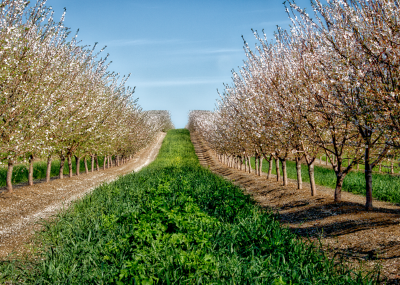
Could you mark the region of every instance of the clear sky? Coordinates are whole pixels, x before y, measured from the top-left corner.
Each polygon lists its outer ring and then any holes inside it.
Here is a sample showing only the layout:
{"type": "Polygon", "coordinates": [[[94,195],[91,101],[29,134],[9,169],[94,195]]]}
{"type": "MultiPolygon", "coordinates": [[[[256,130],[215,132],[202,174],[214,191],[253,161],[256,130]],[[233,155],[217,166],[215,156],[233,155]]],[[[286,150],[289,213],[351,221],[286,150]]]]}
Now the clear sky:
{"type": "MultiPolygon", "coordinates": [[[[224,89],[223,83],[231,84],[231,69],[238,70],[245,59],[242,36],[254,47],[255,41],[251,29],[260,31],[264,29],[268,37],[272,38],[277,25],[287,29],[289,22],[282,0],[250,0],[246,1],[224,0],[181,1],[171,0],[167,1],[105,0],[48,0],[47,5],[53,7],[57,18],[62,14],[64,6],[67,10],[65,25],[75,31],[79,29],[78,39],[84,44],[91,45],[98,41],[99,47],[107,46],[105,52],[110,54],[111,65],[109,70],[124,74],[132,73],[127,85],[136,87],[135,96],[144,110],[170,110],[176,129],[186,126],[189,110],[213,110],[218,97],[217,88],[221,93],[224,89]]],[[[309,7],[309,0],[297,0],[297,4],[302,7],[309,7]]]]}

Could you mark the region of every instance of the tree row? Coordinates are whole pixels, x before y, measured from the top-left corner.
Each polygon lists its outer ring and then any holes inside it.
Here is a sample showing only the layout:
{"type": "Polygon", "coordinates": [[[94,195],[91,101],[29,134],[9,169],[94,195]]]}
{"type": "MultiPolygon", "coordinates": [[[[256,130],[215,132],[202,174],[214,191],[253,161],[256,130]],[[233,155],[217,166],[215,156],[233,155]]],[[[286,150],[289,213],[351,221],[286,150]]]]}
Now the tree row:
{"type": "Polygon", "coordinates": [[[157,133],[163,127],[159,124],[154,124],[132,97],[134,89],[126,86],[127,77],[122,77],[108,70],[107,56],[100,57],[102,51],[96,52],[94,47],[80,45],[76,36],[71,36],[69,28],[64,27],[64,14],[59,21],[54,21],[52,8],[46,7],[46,0],[39,0],[33,5],[29,1],[1,0],[0,6],[0,160],[8,164],[7,189],[12,192],[12,174],[14,164],[23,161],[29,161],[29,184],[33,184],[33,161],[38,158],[48,160],[47,182],[49,181],[51,162],[54,157],[58,157],[60,161],[60,178],[63,178],[64,164],[67,160],[72,177],[72,156],[78,164],[81,158],[91,157],[92,162],[99,156],[105,156],[104,161],[109,163],[110,156],[116,158],[117,163],[125,160],[152,141],[157,133]]]}
{"type": "Polygon", "coordinates": [[[334,199],[339,203],[344,177],[359,163],[365,164],[366,196],[366,210],[372,210],[372,169],[386,157],[395,157],[400,145],[400,99],[399,95],[400,63],[400,7],[396,0],[332,0],[325,3],[317,0],[312,3],[313,13],[312,17],[292,1],[286,1],[285,7],[292,24],[289,30],[278,29],[273,40],[268,40],[265,34],[254,33],[258,43],[252,50],[245,41],[246,60],[239,71],[233,71],[233,84],[226,85],[215,112],[191,112],[189,120],[189,128],[198,131],[215,151],[221,160],[225,160],[232,165],[240,165],[255,155],[258,170],[263,157],[270,162],[273,158],[283,166],[283,184],[287,186],[286,160],[291,158],[296,161],[298,172],[298,187],[301,188],[301,161],[305,160],[309,168],[312,195],[317,195],[313,176],[314,162],[319,154],[324,153],[332,166],[337,178],[334,199]]]}

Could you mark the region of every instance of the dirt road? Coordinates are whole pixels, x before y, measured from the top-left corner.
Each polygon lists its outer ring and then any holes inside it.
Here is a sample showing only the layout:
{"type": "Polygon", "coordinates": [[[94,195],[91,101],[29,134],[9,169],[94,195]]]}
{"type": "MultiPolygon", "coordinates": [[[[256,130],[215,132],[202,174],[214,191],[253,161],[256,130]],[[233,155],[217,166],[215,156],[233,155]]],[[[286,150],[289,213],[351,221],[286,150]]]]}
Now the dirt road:
{"type": "Polygon", "coordinates": [[[20,253],[29,251],[29,242],[35,230],[40,229],[40,224],[36,223],[42,219],[46,219],[54,215],[61,209],[68,207],[70,203],[80,198],[89,193],[96,187],[103,183],[111,182],[121,176],[135,171],[136,172],[147,165],[155,159],[161,146],[166,133],[160,133],[154,143],[136,154],[133,159],[121,166],[68,178],[51,180],[49,183],[38,183],[32,186],[27,186],[19,187],[11,194],[4,193],[0,194],[0,257],[3,258],[12,252],[20,253]]]}

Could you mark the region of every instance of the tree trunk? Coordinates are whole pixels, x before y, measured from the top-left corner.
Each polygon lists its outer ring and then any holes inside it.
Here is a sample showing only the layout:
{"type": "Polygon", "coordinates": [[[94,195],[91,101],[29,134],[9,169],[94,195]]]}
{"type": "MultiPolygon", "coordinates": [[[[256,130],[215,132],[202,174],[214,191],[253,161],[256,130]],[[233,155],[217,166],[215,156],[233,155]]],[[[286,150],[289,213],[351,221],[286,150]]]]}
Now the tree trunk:
{"type": "Polygon", "coordinates": [[[94,172],[94,155],[91,155],[91,172],[94,172]]]}
{"type": "Polygon", "coordinates": [[[68,166],[69,172],[69,176],[70,178],[73,177],[73,173],[72,162],[72,155],[70,154],[67,155],[68,166]]]}
{"type": "Polygon", "coordinates": [[[310,182],[311,192],[311,196],[316,196],[317,194],[316,186],[315,181],[314,172],[315,174],[314,167],[314,159],[310,164],[306,163],[308,164],[308,170],[310,182]]]}
{"type": "Polygon", "coordinates": [[[366,191],[366,210],[369,211],[373,209],[372,200],[372,171],[370,163],[370,149],[367,144],[365,151],[365,171],[366,191]]]}
{"type": "Polygon", "coordinates": [[[328,165],[328,157],[329,156],[325,155],[326,159],[326,163],[325,163],[327,167],[328,165]]]}
{"type": "Polygon", "coordinates": [[[88,167],[87,158],[85,155],[84,159],[85,173],[88,174],[89,172],[88,167]]]}
{"type": "Polygon", "coordinates": [[[80,174],[80,157],[79,157],[75,155],[76,165],[76,176],[79,176],[80,174]]]}
{"type": "Polygon", "coordinates": [[[6,182],[8,193],[12,193],[13,191],[12,181],[13,165],[13,161],[14,160],[10,159],[8,161],[8,168],[7,173],[6,182]]]}
{"type": "Polygon", "coordinates": [[[247,156],[248,163],[249,173],[252,173],[251,161],[250,156],[247,156]]]}
{"type": "Polygon", "coordinates": [[[263,158],[261,157],[257,158],[259,159],[259,164],[258,162],[259,166],[259,176],[261,176],[262,170],[262,164],[263,158]]]}
{"type": "Polygon", "coordinates": [[[111,160],[109,154],[107,157],[107,167],[110,168],[111,166],[111,160]]]}
{"type": "Polygon", "coordinates": [[[277,180],[279,183],[280,179],[280,174],[279,163],[279,159],[277,158],[276,157],[275,161],[277,180]]]}
{"type": "Polygon", "coordinates": [[[344,177],[342,173],[336,173],[337,178],[335,190],[334,199],[335,202],[340,202],[341,200],[341,192],[344,179],[344,177]]]}
{"type": "Polygon", "coordinates": [[[28,179],[28,183],[31,187],[34,184],[33,179],[33,162],[34,160],[33,155],[30,155],[29,158],[29,164],[28,179]]]}
{"type": "Polygon", "coordinates": [[[392,159],[391,161],[390,170],[391,174],[394,174],[394,163],[392,159]]]}
{"type": "Polygon", "coordinates": [[[49,182],[51,177],[51,164],[52,158],[51,160],[51,155],[49,155],[47,161],[46,177],[46,182],[49,182]]]}
{"type": "Polygon", "coordinates": [[[97,171],[99,171],[100,170],[99,165],[98,157],[99,156],[95,155],[96,170],[97,171]]]}
{"type": "Polygon", "coordinates": [[[65,161],[65,157],[64,155],[60,155],[60,163],[59,174],[59,178],[62,179],[63,179],[63,174],[65,161]]]}
{"type": "Polygon", "coordinates": [[[106,168],[107,157],[105,154],[103,164],[103,170],[107,169],[106,168]]]}
{"type": "Polygon", "coordinates": [[[295,157],[296,164],[297,176],[297,189],[302,189],[302,184],[301,167],[301,158],[299,157],[295,157]]]}
{"type": "Polygon", "coordinates": [[[268,159],[268,164],[269,162],[268,170],[267,179],[270,179],[272,174],[272,170],[273,158],[271,154],[269,161],[268,159]]]}
{"type": "Polygon", "coordinates": [[[278,159],[280,160],[282,164],[283,180],[283,186],[287,186],[288,185],[287,170],[286,163],[286,159],[284,158],[282,159],[278,159]]]}
{"type": "Polygon", "coordinates": [[[258,169],[259,171],[258,164],[258,158],[259,157],[255,156],[255,161],[254,159],[255,167],[255,175],[258,175],[258,169]]]}

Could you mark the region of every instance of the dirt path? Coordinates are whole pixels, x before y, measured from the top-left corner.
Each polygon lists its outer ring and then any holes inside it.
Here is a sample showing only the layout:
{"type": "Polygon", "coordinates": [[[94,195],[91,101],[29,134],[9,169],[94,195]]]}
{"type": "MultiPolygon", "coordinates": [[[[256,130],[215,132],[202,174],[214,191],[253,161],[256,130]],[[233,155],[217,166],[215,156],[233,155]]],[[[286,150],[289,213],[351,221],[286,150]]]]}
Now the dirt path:
{"type": "Polygon", "coordinates": [[[40,228],[38,221],[51,217],[61,209],[67,207],[73,201],[80,198],[89,193],[96,187],[103,183],[112,181],[125,174],[138,171],[142,168],[146,166],[155,159],[161,146],[166,133],[160,133],[154,143],[136,154],[133,159],[121,166],[86,174],[82,174],[71,178],[57,179],[53,180],[48,183],[38,183],[32,186],[25,186],[16,188],[15,192],[11,194],[4,193],[0,194],[0,257],[3,258],[13,251],[17,253],[29,251],[29,242],[35,230],[40,228]]]}
{"type": "Polygon", "coordinates": [[[342,191],[342,203],[334,203],[333,198],[334,190],[326,187],[317,186],[318,196],[311,197],[309,184],[303,182],[303,190],[296,190],[296,181],[290,180],[289,186],[282,186],[282,182],[277,182],[271,179],[267,181],[265,174],[261,177],[228,167],[220,163],[210,150],[199,138],[196,134],[192,133],[191,138],[201,164],[207,167],[245,189],[261,206],[269,208],[278,213],[280,221],[299,235],[317,241],[320,237],[324,249],[331,255],[339,255],[347,262],[351,263],[355,266],[363,262],[369,269],[380,264],[382,274],[389,279],[388,284],[400,284],[400,207],[390,203],[374,201],[374,210],[369,212],[364,211],[365,197],[342,191]]]}

